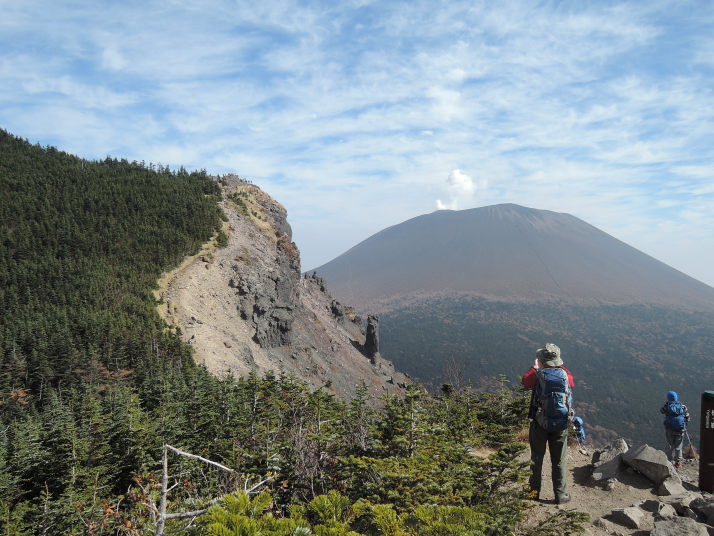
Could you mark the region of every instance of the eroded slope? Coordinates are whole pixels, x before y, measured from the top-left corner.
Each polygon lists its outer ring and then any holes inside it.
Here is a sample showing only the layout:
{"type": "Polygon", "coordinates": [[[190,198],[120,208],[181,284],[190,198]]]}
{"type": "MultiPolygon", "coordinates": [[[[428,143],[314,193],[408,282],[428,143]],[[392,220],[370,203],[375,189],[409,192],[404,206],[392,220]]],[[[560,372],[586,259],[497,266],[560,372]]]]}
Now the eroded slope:
{"type": "Polygon", "coordinates": [[[228,221],[224,228],[228,240],[225,247],[210,246],[165,278],[160,311],[169,324],[180,328],[183,338],[194,347],[196,360],[216,374],[230,373],[239,376],[270,370],[292,374],[316,387],[327,385],[337,396],[350,397],[363,380],[373,393],[398,390],[408,379],[394,371],[393,365],[378,355],[368,358],[364,349],[365,333],[363,321],[349,309],[334,301],[327,292],[320,278],[301,276],[299,252],[292,240],[285,209],[259,188],[234,176],[219,179],[224,193],[222,205],[228,221]]]}

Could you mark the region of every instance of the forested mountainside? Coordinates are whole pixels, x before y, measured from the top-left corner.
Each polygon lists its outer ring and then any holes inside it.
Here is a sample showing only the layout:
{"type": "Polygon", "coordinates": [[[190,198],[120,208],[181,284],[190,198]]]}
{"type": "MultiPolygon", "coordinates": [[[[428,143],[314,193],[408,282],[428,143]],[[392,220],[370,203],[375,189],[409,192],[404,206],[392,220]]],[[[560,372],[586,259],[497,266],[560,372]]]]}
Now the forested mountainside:
{"type": "Polygon", "coordinates": [[[714,314],[680,311],[664,307],[639,305],[579,306],[554,302],[546,304],[516,303],[465,297],[460,299],[434,299],[390,310],[380,316],[384,352],[390,356],[396,366],[435,388],[445,382],[470,382],[480,388],[488,388],[494,370],[515,382],[531,365],[537,349],[546,341],[557,342],[562,351],[566,366],[575,376],[574,409],[584,419],[591,438],[599,442],[609,441],[619,435],[635,443],[646,442],[659,448],[665,447],[660,410],[668,390],[677,391],[690,408],[693,422],[689,433],[695,442],[699,436],[700,396],[712,386],[711,354],[714,343],[714,314]]]}
{"type": "MultiPolygon", "coordinates": [[[[522,426],[525,400],[519,392],[506,389],[480,394],[447,388],[436,398],[411,385],[402,393],[375,400],[368,385],[358,388],[352,401],[339,400],[326,387],[318,388],[286,374],[215,376],[197,363],[179,325],[168,326],[157,311],[168,306],[155,298],[158,277],[215,236],[216,247],[227,244],[218,184],[205,174],[107,158],[101,162],[85,161],[52,148],[34,145],[0,130],[0,396],[0,527],[5,535],[114,534],[168,534],[181,529],[186,534],[220,534],[239,523],[247,534],[442,534],[449,531],[464,534],[545,534],[524,523],[523,466],[517,458],[524,446],[511,442],[522,426]],[[246,507],[245,489],[264,492],[246,507]],[[229,494],[205,516],[198,516],[225,494],[229,494]]],[[[578,523],[578,515],[565,511],[551,520],[552,535],[578,523]]]]}

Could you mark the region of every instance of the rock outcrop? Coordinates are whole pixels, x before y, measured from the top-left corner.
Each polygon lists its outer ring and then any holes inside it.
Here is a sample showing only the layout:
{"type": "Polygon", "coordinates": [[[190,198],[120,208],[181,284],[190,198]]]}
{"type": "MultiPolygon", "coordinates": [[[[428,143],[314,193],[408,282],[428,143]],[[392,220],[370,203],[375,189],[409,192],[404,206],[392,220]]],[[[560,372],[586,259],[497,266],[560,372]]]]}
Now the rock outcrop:
{"type": "Polygon", "coordinates": [[[650,533],[651,536],[709,536],[709,532],[705,526],[691,519],[678,517],[656,522],[654,528],[650,533]]]}
{"type": "Polygon", "coordinates": [[[379,356],[379,321],[377,315],[369,315],[367,321],[366,338],[364,346],[364,354],[374,363],[379,356]]]}
{"type": "Polygon", "coordinates": [[[620,438],[605,447],[604,449],[596,451],[593,455],[592,468],[593,466],[592,479],[597,482],[604,481],[618,477],[620,473],[624,468],[624,464],[622,460],[622,455],[628,451],[628,446],[624,439],[620,438]]]}
{"type": "Polygon", "coordinates": [[[239,376],[270,370],[293,375],[316,387],[325,386],[341,397],[349,398],[363,381],[376,394],[386,391],[399,391],[409,380],[395,371],[391,363],[379,357],[377,335],[368,333],[371,328],[351,308],[334,301],[320,276],[301,276],[299,252],[293,241],[285,209],[259,188],[234,175],[219,179],[224,197],[222,208],[228,219],[223,231],[228,235],[227,247],[210,246],[171,275],[166,289],[161,292],[164,304],[159,308],[168,323],[180,328],[185,340],[193,345],[196,359],[217,374],[229,373],[239,376]]]}
{"type": "Polygon", "coordinates": [[[653,448],[645,444],[637,447],[632,448],[622,455],[623,461],[635,470],[646,476],[650,480],[657,486],[661,485],[665,480],[672,479],[681,481],[672,465],[668,460],[664,452],[653,448]]]}
{"type": "Polygon", "coordinates": [[[593,525],[609,534],[649,534],[656,536],[714,535],[714,495],[697,491],[690,478],[685,482],[667,459],[665,453],[646,445],[628,448],[624,440],[619,439],[604,448],[595,452],[593,456],[591,481],[599,482],[606,481],[606,486],[618,481],[620,487],[629,478],[628,473],[636,473],[648,479],[652,486],[651,491],[659,497],[655,499],[646,499],[637,503],[613,509],[608,515],[594,520],[593,525]]]}

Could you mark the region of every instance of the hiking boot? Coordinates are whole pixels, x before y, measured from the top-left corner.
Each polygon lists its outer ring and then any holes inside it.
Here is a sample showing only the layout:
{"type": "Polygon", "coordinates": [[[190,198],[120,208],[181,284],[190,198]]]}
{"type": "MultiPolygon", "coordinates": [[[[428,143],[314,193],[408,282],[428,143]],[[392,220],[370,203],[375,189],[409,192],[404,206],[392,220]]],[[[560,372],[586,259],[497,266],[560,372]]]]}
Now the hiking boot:
{"type": "Polygon", "coordinates": [[[556,504],[563,504],[568,502],[572,499],[571,498],[570,494],[566,493],[556,498],[556,504]]]}

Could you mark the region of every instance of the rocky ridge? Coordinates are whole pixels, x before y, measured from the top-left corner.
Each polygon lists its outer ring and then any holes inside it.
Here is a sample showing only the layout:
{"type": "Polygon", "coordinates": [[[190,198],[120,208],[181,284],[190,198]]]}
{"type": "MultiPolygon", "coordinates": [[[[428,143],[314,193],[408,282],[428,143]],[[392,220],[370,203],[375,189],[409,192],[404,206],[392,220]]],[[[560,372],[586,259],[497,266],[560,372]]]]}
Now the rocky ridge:
{"type": "MultiPolygon", "coordinates": [[[[545,485],[539,501],[535,501],[527,516],[526,524],[534,526],[547,516],[562,511],[575,510],[588,513],[591,517],[584,534],[588,536],[714,536],[714,495],[698,489],[698,459],[687,459],[678,470],[667,460],[664,452],[647,445],[629,446],[623,439],[618,438],[603,448],[590,452],[572,445],[567,454],[570,479],[569,491],[573,500],[563,505],[554,504],[551,490],[545,485]]],[[[544,475],[550,474],[550,464],[546,455],[543,471],[544,475]]]]}
{"type": "Polygon", "coordinates": [[[234,175],[218,178],[223,191],[222,208],[228,219],[224,227],[228,242],[219,247],[215,243],[164,278],[164,288],[157,294],[161,302],[159,310],[169,325],[179,329],[185,341],[193,346],[196,359],[214,373],[245,376],[254,371],[260,373],[270,370],[280,373],[291,374],[316,388],[324,386],[340,397],[350,398],[363,380],[373,394],[398,391],[410,381],[379,354],[375,318],[366,324],[352,309],[333,299],[319,276],[300,274],[300,254],[292,239],[285,209],[262,190],[234,175]]]}

